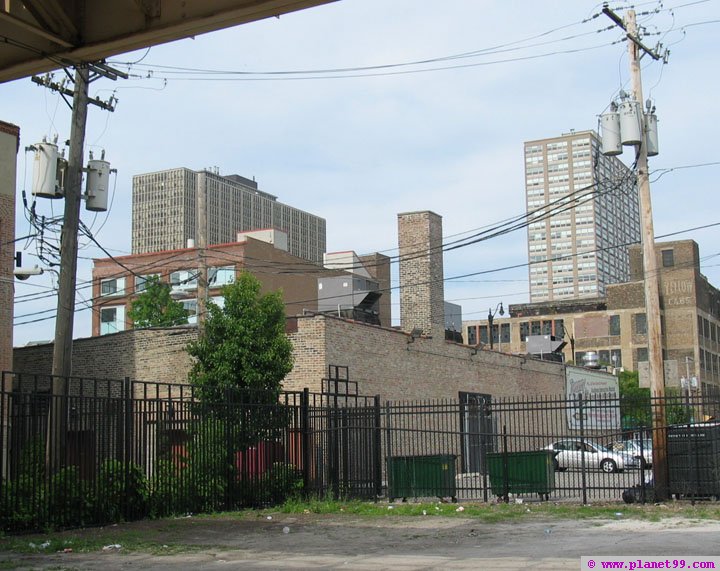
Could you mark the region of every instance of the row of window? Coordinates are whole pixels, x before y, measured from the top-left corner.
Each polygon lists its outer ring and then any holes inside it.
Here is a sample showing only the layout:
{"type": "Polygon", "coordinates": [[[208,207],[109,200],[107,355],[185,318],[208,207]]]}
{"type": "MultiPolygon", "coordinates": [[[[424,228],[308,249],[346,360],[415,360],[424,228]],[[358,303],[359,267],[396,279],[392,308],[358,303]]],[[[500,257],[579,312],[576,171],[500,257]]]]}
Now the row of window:
{"type": "MultiPolygon", "coordinates": [[[[177,270],[169,274],[169,283],[175,289],[197,289],[198,270],[177,270]]],[[[235,278],[235,269],[232,265],[231,266],[219,267],[208,268],[208,284],[212,287],[218,287],[232,283],[235,278]]],[[[123,296],[126,294],[125,277],[102,279],[100,283],[100,296],[123,296]]],[[[139,293],[145,291],[149,278],[161,276],[155,273],[154,274],[138,275],[134,275],[134,292],[139,293]]]]}
{"type": "MultiPolygon", "coordinates": [[[[118,306],[108,306],[100,308],[100,335],[104,335],[119,332],[125,330],[125,305],[118,306]]],[[[189,299],[187,300],[181,300],[183,307],[188,313],[188,323],[193,324],[197,322],[197,299],[189,299]]],[[[210,299],[221,308],[225,305],[223,296],[215,296],[210,299]]]]}

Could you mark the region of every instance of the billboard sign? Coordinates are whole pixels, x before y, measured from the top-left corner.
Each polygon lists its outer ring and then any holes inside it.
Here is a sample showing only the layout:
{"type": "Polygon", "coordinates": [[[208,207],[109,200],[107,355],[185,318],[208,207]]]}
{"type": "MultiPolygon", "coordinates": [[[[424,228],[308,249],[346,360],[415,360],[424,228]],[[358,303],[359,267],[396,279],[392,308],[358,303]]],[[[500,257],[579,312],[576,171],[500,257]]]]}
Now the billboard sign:
{"type": "Polygon", "coordinates": [[[566,366],[566,396],[569,402],[567,417],[569,429],[578,430],[582,428],[586,430],[620,430],[621,424],[619,401],[619,383],[617,377],[606,372],[580,367],[566,366]]]}

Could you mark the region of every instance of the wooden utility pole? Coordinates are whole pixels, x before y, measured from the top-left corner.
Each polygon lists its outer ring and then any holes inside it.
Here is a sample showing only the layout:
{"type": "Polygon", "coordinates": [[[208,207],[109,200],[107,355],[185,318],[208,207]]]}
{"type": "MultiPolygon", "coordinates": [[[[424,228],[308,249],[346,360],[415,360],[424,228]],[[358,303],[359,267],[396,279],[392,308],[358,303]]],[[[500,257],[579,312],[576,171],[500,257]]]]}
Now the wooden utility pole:
{"type": "MultiPolygon", "coordinates": [[[[661,500],[667,498],[668,492],[667,442],[666,433],[665,394],[664,364],[662,347],[660,306],[657,261],[655,249],[651,198],[648,167],[647,138],[647,127],[643,119],[642,124],[642,142],[637,147],[637,172],[643,253],[644,293],[646,311],[649,377],[652,400],[653,474],[656,497],[661,500]]],[[[626,31],[632,86],[632,99],[640,103],[639,113],[642,119],[643,98],[640,63],[641,51],[657,60],[662,58],[643,44],[638,36],[635,10],[628,10],[624,21],[605,5],[603,12],[626,31]]]]}
{"type": "Polygon", "coordinates": [[[208,273],[206,257],[207,239],[207,172],[203,170],[198,173],[198,179],[196,193],[196,244],[199,266],[198,271],[197,294],[197,317],[198,335],[204,334],[208,294],[208,273]]]}
{"type": "Polygon", "coordinates": [[[75,86],[73,95],[72,118],[67,172],[65,184],[64,215],[60,246],[60,264],[58,286],[57,317],[56,315],[52,373],[54,377],[53,394],[60,394],[61,388],[54,385],[64,381],[56,377],[69,377],[71,372],[73,323],[75,303],[78,232],[82,189],[84,153],[84,141],[86,129],[88,103],[89,69],[84,66],[77,66],[75,73],[75,86]]]}
{"type": "Polygon", "coordinates": [[[59,272],[57,310],[53,351],[52,380],[52,392],[49,415],[46,453],[48,465],[54,468],[62,465],[65,456],[64,449],[67,419],[67,384],[72,371],[72,343],[75,305],[78,235],[83,174],[84,148],[88,105],[89,67],[80,65],[76,68],[67,174],[65,182],[64,217],[60,245],[60,267],[59,272]]]}
{"type": "MultiPolygon", "coordinates": [[[[668,490],[667,443],[666,436],[665,393],[664,364],[662,348],[661,325],[657,263],[655,248],[650,185],[649,181],[646,126],[643,121],[643,140],[638,149],[637,161],[639,200],[641,215],[643,255],[644,289],[646,312],[649,368],[651,395],[654,399],[652,405],[653,465],[654,485],[658,499],[666,499],[668,490]]],[[[633,97],[642,106],[644,102],[642,88],[638,39],[635,11],[629,10],[626,17],[626,29],[628,36],[628,46],[633,97]]]]}
{"type": "Polygon", "coordinates": [[[48,421],[46,460],[49,467],[56,468],[63,466],[65,456],[65,438],[67,426],[67,390],[72,368],[72,348],[75,304],[78,240],[82,192],[84,153],[84,143],[89,103],[109,111],[114,111],[114,96],[107,102],[88,98],[89,83],[100,76],[115,80],[119,77],[127,79],[128,75],[101,63],[80,63],[75,67],[74,88],[71,92],[61,84],[54,83],[48,78],[32,78],[33,82],[58,92],[63,96],[73,95],[72,113],[67,172],[64,184],[64,214],[60,245],[60,266],[58,274],[58,294],[52,369],[52,390],[48,421]]]}

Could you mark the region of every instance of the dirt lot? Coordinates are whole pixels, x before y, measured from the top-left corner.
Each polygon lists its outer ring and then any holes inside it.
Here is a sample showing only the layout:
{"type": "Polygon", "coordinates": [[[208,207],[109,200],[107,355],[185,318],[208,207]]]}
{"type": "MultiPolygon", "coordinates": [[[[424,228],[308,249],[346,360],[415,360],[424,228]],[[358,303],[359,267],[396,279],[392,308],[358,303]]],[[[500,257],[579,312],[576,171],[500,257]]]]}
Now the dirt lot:
{"type": "Polygon", "coordinates": [[[513,523],[484,523],[469,518],[429,517],[361,517],[345,515],[277,514],[272,516],[196,518],[138,522],[105,528],[68,532],[64,537],[74,537],[75,541],[114,538],[148,542],[144,550],[130,552],[122,547],[83,553],[74,552],[28,555],[0,552],[0,569],[101,569],[106,571],[132,569],[350,569],[354,570],[467,569],[580,569],[580,555],[717,555],[720,536],[720,522],[703,522],[675,518],[656,523],[625,519],[619,514],[614,520],[582,520],[526,519],[513,523]],[[184,553],[175,553],[180,545],[184,553]]]}

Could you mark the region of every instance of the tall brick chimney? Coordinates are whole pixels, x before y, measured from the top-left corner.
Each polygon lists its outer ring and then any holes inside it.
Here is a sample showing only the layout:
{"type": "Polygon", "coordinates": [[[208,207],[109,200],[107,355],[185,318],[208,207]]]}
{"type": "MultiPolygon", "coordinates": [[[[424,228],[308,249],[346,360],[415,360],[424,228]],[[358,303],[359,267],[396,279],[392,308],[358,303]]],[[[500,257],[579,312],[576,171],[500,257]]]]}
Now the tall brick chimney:
{"type": "Polygon", "coordinates": [[[400,290],[400,313],[402,330],[409,332],[416,328],[421,329],[424,335],[430,335],[444,339],[444,299],[442,237],[442,217],[430,211],[421,211],[398,214],[399,268],[400,290]]]}

